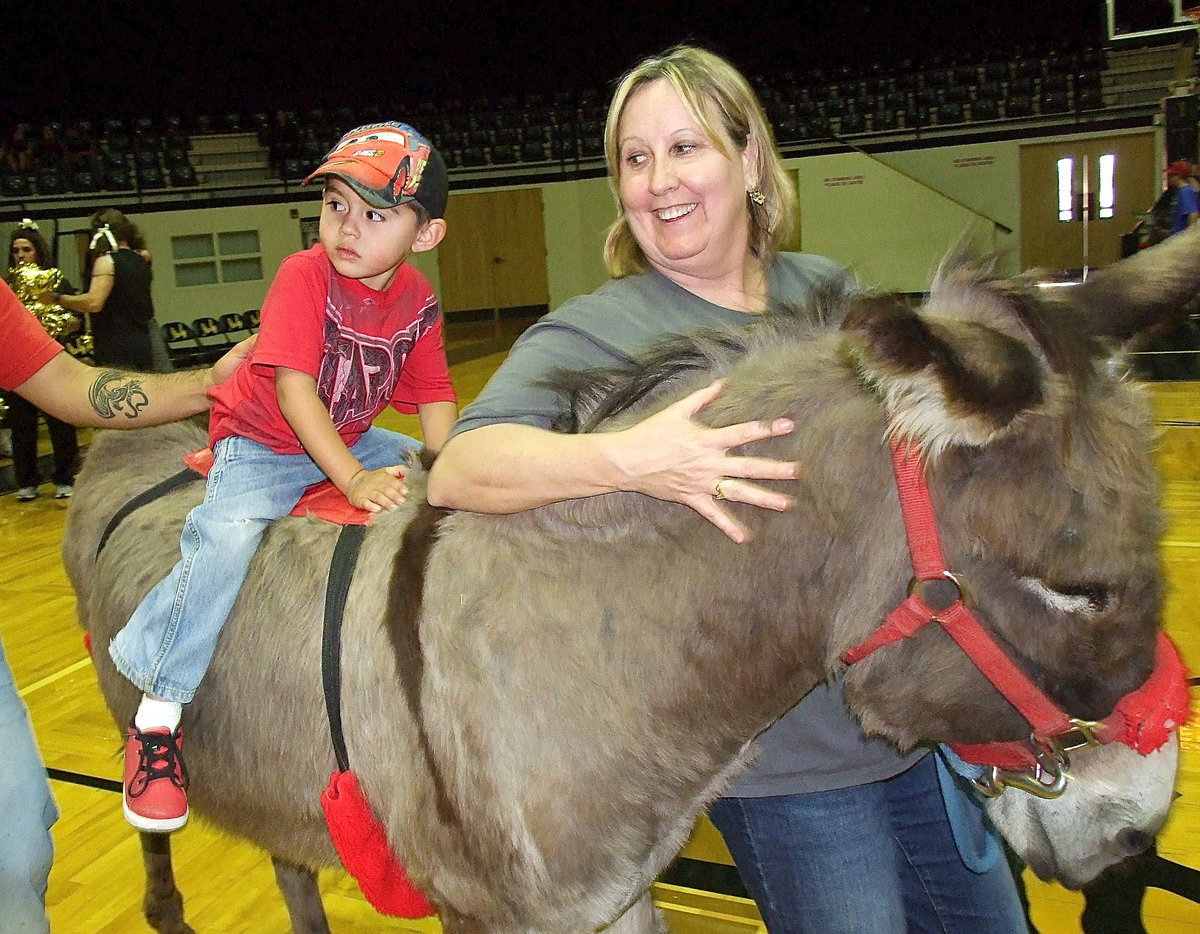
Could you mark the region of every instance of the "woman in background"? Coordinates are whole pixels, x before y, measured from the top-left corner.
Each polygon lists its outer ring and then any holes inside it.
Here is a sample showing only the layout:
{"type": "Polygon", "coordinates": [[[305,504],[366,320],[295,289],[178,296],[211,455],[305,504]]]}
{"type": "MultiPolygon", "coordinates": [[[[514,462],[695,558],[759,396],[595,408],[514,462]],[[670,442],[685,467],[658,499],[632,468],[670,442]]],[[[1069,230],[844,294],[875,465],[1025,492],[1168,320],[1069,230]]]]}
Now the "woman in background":
{"type": "MultiPolygon", "coordinates": [[[[17,486],[16,500],[23,502],[35,501],[43,479],[39,470],[37,444],[39,409],[17,394],[8,394],[8,424],[11,429],[12,457],[17,486]]],[[[54,267],[50,248],[32,220],[24,220],[11,233],[7,281],[20,296],[39,280],[39,274],[54,267]]],[[[51,477],[56,489],[55,498],[66,499],[72,495],[74,475],[78,465],[78,445],[75,427],[46,413],[45,418],[53,450],[53,471],[51,477]]],[[[61,343],[78,327],[78,319],[71,321],[48,306],[40,306],[47,308],[47,314],[38,317],[46,331],[61,343]]],[[[65,293],[73,290],[65,280],[56,288],[65,293]]],[[[31,309],[36,316],[39,308],[36,304],[31,309]]]]}
{"type": "Polygon", "coordinates": [[[121,211],[110,208],[96,212],[91,219],[92,239],[89,254],[91,261],[90,281],[87,291],[76,295],[52,295],[53,301],[72,311],[92,314],[93,351],[96,366],[117,366],[146,371],[164,368],[156,365],[152,329],[156,329],[151,291],[151,257],[140,231],[121,211]]]}

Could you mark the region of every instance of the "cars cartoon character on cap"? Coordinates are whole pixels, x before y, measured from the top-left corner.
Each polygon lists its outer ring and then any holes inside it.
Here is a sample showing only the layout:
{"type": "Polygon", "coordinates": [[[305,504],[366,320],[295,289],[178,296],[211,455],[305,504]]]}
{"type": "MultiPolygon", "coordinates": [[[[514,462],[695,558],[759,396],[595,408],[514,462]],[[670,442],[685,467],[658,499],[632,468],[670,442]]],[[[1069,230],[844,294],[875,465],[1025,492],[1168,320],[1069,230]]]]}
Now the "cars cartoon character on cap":
{"type": "Polygon", "coordinates": [[[319,176],[334,175],[343,179],[366,201],[376,207],[393,207],[415,200],[427,209],[432,216],[439,217],[444,210],[445,185],[424,177],[432,160],[438,167],[442,163],[429,142],[410,126],[398,123],[382,123],[360,127],[348,132],[326,156],[321,166],[305,179],[306,184],[319,176]],[[423,187],[423,180],[435,183],[423,187]]]}

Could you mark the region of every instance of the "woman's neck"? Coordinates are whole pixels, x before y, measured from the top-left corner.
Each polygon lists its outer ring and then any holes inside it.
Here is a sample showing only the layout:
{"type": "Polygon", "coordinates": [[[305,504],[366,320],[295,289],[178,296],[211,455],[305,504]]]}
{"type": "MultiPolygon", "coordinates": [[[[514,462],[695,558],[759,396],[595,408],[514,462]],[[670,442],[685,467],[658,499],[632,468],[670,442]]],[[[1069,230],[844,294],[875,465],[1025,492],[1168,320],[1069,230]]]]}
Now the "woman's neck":
{"type": "Polygon", "coordinates": [[[748,314],[760,314],[766,310],[768,300],[765,268],[760,258],[747,251],[744,261],[725,273],[712,276],[693,275],[668,268],[656,267],[657,271],[682,288],[715,305],[748,314]]]}

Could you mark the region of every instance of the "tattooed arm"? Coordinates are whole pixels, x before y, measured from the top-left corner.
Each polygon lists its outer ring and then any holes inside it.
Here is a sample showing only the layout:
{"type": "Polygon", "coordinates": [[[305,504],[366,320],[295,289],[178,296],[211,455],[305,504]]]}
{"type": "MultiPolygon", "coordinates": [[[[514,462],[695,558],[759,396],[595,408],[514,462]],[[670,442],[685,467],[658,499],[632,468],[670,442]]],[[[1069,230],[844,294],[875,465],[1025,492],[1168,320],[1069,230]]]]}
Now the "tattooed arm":
{"type": "Polygon", "coordinates": [[[15,391],[40,409],[64,421],[81,426],[112,428],[145,427],[175,420],[206,410],[211,402],[205,393],[210,387],[226,379],[247,356],[254,343],[252,338],[235,346],[214,367],[173,373],[137,373],[86,366],[64,352],[56,355],[15,391]]]}

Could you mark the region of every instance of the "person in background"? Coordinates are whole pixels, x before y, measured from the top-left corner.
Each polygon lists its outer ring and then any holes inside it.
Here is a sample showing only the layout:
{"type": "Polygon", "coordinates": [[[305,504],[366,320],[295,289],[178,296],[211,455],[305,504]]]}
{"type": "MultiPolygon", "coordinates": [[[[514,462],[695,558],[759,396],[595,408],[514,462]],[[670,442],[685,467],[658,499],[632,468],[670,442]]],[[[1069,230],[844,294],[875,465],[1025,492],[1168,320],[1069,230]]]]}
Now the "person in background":
{"type": "Polygon", "coordinates": [[[150,254],[139,229],[120,210],[109,208],[96,212],[91,219],[92,239],[89,252],[91,263],[89,284],[86,291],[75,295],[52,293],[42,298],[49,304],[58,304],[71,311],[92,315],[93,353],[97,366],[120,366],[143,370],[162,369],[162,363],[156,359],[152,329],[157,331],[151,292],[152,271],[150,254]]]}
{"type": "Polygon", "coordinates": [[[1176,234],[1195,224],[1200,217],[1200,196],[1190,182],[1192,171],[1191,164],[1185,160],[1177,160],[1167,165],[1166,172],[1168,185],[1173,191],[1171,218],[1171,233],[1176,234]]]}
{"type": "MultiPolygon", "coordinates": [[[[739,544],[747,536],[727,502],[774,510],[792,509],[793,501],[782,489],[769,489],[755,481],[794,479],[797,465],[736,454],[741,445],[794,430],[788,419],[709,429],[691,417],[720,395],[718,381],[625,430],[570,435],[550,430],[566,403],[541,382],[553,370],[626,365],[661,338],[711,327],[746,327],[774,301],[810,308],[818,295],[846,285],[847,272],[821,256],[780,252],[793,224],[795,196],[760,104],[747,81],[730,63],[711,53],[685,45],[641,63],[622,79],[611,102],[605,133],[606,161],[620,212],[608,235],[604,254],[614,278],[591,295],[574,298],[527,330],[476,400],[467,407],[428,477],[428,499],[432,505],[486,513],[511,513],[558,501],[628,490],[689,506],[739,544]]],[[[988,860],[968,866],[956,843],[934,755],[924,748],[904,755],[879,738],[866,738],[846,705],[840,679],[819,687],[759,737],[760,756],[710,812],[772,934],[894,934],[907,930],[948,934],[1026,934],[1026,925],[1009,867],[995,844],[988,860]]],[[[958,784],[948,783],[946,793],[964,812],[953,816],[985,835],[982,812],[958,784]]]]}
{"type": "MultiPolygon", "coordinates": [[[[91,368],[69,355],[41,326],[6,284],[0,284],[0,389],[17,394],[39,409],[74,425],[109,428],[134,428],[164,423],[204,411],[209,405],[208,389],[228,378],[253,347],[253,338],[232,349],[215,367],[174,374],[146,374],[91,368]]],[[[0,745],[5,761],[0,771],[0,917],[3,930],[12,934],[46,934],[50,928],[45,912],[46,885],[54,852],[50,830],[58,814],[25,706],[20,697],[0,642],[0,745]]]]}
{"type": "MultiPolygon", "coordinates": [[[[16,500],[29,503],[38,497],[38,488],[44,481],[39,469],[37,448],[39,410],[19,395],[8,394],[8,424],[11,429],[13,465],[17,487],[16,500]]],[[[26,286],[35,282],[54,265],[51,252],[36,223],[27,219],[11,232],[7,281],[16,293],[21,294],[26,286]]],[[[55,499],[65,499],[71,496],[79,455],[76,431],[74,426],[45,413],[45,419],[52,447],[53,461],[52,481],[55,485],[55,499]]],[[[50,335],[61,342],[78,326],[78,318],[56,313],[51,306],[39,320],[50,335]]],[[[73,290],[65,281],[58,287],[64,294],[73,290]]],[[[37,316],[37,309],[30,308],[37,316]]]]}

